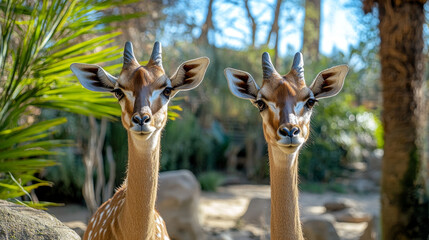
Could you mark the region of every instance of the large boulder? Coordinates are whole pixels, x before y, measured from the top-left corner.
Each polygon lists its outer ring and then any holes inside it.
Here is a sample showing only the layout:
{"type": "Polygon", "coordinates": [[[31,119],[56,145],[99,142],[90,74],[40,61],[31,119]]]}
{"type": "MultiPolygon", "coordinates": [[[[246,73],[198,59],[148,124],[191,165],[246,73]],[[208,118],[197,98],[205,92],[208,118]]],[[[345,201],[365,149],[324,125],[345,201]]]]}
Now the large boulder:
{"type": "Polygon", "coordinates": [[[205,235],[199,221],[198,214],[199,210],[198,210],[200,194],[200,186],[195,176],[189,170],[180,170],[176,171],[160,172],[159,181],[159,187],[157,199],[156,208],[159,212],[166,223],[168,232],[171,238],[177,240],[196,240],[205,239],[205,235]]]}
{"type": "Polygon", "coordinates": [[[57,219],[44,211],[31,208],[24,206],[11,203],[6,201],[0,200],[0,239],[18,239],[45,240],[49,239],[64,240],[69,240],[80,239],[80,237],[72,230],[66,226],[57,219]]]}
{"type": "Polygon", "coordinates": [[[378,216],[374,216],[368,223],[367,227],[364,232],[359,239],[360,240],[376,240],[380,239],[380,220],[378,216]]]}
{"type": "Polygon", "coordinates": [[[343,210],[352,207],[350,206],[352,205],[345,201],[340,201],[336,200],[338,201],[334,201],[326,202],[324,205],[326,212],[331,212],[343,210]]]}
{"type": "Polygon", "coordinates": [[[367,213],[363,212],[360,212],[354,209],[349,208],[343,210],[334,212],[332,213],[334,216],[336,220],[336,221],[341,222],[356,223],[360,223],[367,222],[371,220],[371,215],[367,213]]]}
{"type": "Polygon", "coordinates": [[[243,216],[241,217],[241,221],[242,221],[247,224],[253,224],[257,226],[264,227],[270,226],[271,206],[271,202],[270,198],[263,198],[255,197],[257,198],[252,198],[250,201],[247,209],[243,216]]]}
{"type": "Polygon", "coordinates": [[[302,228],[305,240],[340,240],[340,239],[334,226],[335,219],[329,215],[322,215],[320,216],[316,216],[304,219],[303,218],[302,224],[302,228]]]}

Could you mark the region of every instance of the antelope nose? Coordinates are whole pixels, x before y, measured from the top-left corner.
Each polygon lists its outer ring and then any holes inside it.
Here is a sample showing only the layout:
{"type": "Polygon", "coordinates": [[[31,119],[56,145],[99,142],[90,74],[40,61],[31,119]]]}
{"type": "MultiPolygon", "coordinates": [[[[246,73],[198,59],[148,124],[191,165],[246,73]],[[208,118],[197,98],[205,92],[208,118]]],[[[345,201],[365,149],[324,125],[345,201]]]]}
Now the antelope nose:
{"type": "Polygon", "coordinates": [[[149,114],[143,114],[143,116],[140,116],[140,114],[135,114],[132,118],[132,122],[136,124],[138,124],[142,126],[149,123],[151,120],[151,118],[149,114]]]}
{"type": "Polygon", "coordinates": [[[300,133],[300,129],[297,127],[293,127],[290,129],[287,127],[283,126],[279,128],[278,133],[281,137],[285,137],[288,136],[292,138],[292,137],[296,137],[300,133]]]}

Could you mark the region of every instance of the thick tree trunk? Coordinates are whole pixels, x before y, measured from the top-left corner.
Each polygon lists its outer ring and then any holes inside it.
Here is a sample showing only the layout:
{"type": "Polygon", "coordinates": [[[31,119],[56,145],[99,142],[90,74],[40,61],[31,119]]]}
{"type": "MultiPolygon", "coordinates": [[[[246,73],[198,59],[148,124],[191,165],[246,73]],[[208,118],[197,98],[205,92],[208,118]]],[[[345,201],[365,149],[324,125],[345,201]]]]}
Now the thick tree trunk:
{"type": "Polygon", "coordinates": [[[319,55],[319,50],[320,28],[320,24],[321,0],[306,0],[305,11],[305,15],[303,35],[303,44],[302,49],[304,55],[308,57],[313,61],[317,60],[319,55]]]}
{"type": "MultiPolygon", "coordinates": [[[[422,140],[424,129],[424,119],[427,115],[423,102],[423,76],[424,72],[423,47],[423,26],[425,19],[423,6],[425,1],[402,1],[378,0],[379,26],[381,40],[380,47],[380,57],[382,69],[381,78],[383,93],[383,121],[385,136],[381,200],[382,210],[382,229],[383,239],[421,239],[426,240],[429,234],[428,197],[423,174],[424,159],[422,153],[423,144],[422,140]]],[[[369,10],[374,0],[366,0],[365,10],[369,10]]]]}

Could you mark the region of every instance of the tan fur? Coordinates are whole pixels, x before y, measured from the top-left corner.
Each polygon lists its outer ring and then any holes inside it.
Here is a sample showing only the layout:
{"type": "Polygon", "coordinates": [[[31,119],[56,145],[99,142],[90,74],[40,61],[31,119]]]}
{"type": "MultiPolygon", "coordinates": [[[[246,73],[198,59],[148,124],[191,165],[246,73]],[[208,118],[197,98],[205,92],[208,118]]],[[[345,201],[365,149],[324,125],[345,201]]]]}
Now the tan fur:
{"type": "Polygon", "coordinates": [[[284,239],[289,240],[304,240],[301,227],[298,200],[298,159],[299,151],[309,136],[312,107],[317,99],[335,96],[341,89],[349,68],[345,65],[336,66],[325,70],[318,74],[310,87],[306,86],[304,78],[304,66],[302,54],[296,52],[291,70],[287,75],[282,76],[275,70],[268,53],[263,53],[262,58],[263,83],[260,89],[249,73],[231,68],[225,69],[225,75],[228,81],[228,85],[232,93],[238,97],[249,100],[260,109],[263,122],[264,136],[268,144],[270,168],[271,192],[271,239],[276,240],[284,239]]]}
{"type": "MultiPolygon", "coordinates": [[[[264,136],[268,144],[269,157],[270,161],[271,197],[271,239],[277,240],[281,239],[296,240],[303,240],[300,218],[298,200],[298,158],[299,152],[292,154],[285,154],[276,143],[280,138],[277,133],[277,129],[284,125],[290,128],[296,125],[302,130],[305,124],[309,129],[309,121],[290,123],[289,114],[301,114],[293,112],[294,106],[298,101],[307,101],[310,91],[304,83],[295,79],[291,72],[288,75],[264,81],[260,91],[263,98],[268,101],[275,102],[280,114],[278,116],[268,107],[267,114],[263,114],[263,122],[264,136]]],[[[309,135],[308,133],[304,137],[306,141],[309,135]]]]}
{"type": "Polygon", "coordinates": [[[210,61],[206,56],[184,62],[178,68],[171,78],[167,77],[162,66],[161,46],[160,42],[155,42],[149,63],[144,66],[140,66],[135,58],[131,42],[126,42],[124,49],[124,63],[118,79],[97,65],[77,63],[71,64],[70,68],[77,77],[82,85],[89,90],[101,92],[111,92],[117,97],[122,110],[121,121],[128,134],[128,168],[127,177],[122,187],[116,192],[114,196],[101,206],[93,216],[84,235],[84,239],[96,239],[169,240],[164,222],[155,209],[159,168],[160,142],[161,132],[167,121],[168,102],[177,92],[190,90],[198,86],[202,81],[210,61]]]}
{"type": "Polygon", "coordinates": [[[162,240],[169,239],[165,223],[155,210],[155,204],[157,189],[159,166],[160,138],[162,128],[165,126],[167,119],[167,107],[163,105],[157,100],[155,104],[150,105],[147,100],[156,89],[165,88],[166,85],[155,80],[162,78],[164,74],[163,70],[158,68],[152,67],[141,66],[135,69],[124,68],[119,79],[118,85],[125,91],[131,91],[134,96],[134,102],[125,95],[121,101],[122,108],[122,122],[124,126],[128,131],[128,171],[126,181],[122,187],[116,192],[114,196],[100,207],[91,219],[89,223],[83,239],[143,239],[147,240],[162,239],[162,240]],[[152,118],[151,125],[157,129],[149,139],[144,139],[140,136],[129,131],[131,123],[130,119],[136,112],[140,113],[141,109],[135,108],[136,104],[141,104],[142,101],[147,105],[152,118]],[[123,76],[132,77],[128,80],[123,76]],[[130,70],[133,74],[128,74],[130,70]]]}
{"type": "MultiPolygon", "coordinates": [[[[309,121],[299,122],[296,124],[292,124],[289,118],[289,114],[295,114],[302,115],[302,113],[293,113],[293,107],[297,102],[301,101],[305,102],[309,97],[311,90],[307,87],[303,81],[298,81],[294,76],[292,72],[284,76],[279,76],[273,77],[269,80],[264,80],[260,92],[261,98],[267,101],[276,103],[276,107],[280,109],[280,116],[276,116],[274,112],[269,109],[266,115],[263,119],[264,129],[271,129],[274,131],[264,131],[266,139],[271,139],[275,141],[279,141],[279,137],[276,132],[279,127],[283,124],[289,127],[296,125],[302,130],[305,124],[309,130],[309,121]]],[[[306,140],[308,137],[308,133],[307,136],[303,136],[306,140]]]]}

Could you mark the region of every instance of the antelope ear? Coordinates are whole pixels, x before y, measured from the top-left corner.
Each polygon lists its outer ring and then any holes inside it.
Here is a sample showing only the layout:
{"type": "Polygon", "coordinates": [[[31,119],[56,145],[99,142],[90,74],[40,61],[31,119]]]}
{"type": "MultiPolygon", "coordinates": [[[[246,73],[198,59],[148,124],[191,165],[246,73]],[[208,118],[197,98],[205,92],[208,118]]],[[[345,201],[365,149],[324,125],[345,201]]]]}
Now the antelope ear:
{"type": "Polygon", "coordinates": [[[197,87],[201,83],[203,79],[208,66],[210,62],[209,58],[205,57],[199,58],[187,61],[181,64],[172,77],[170,78],[172,87],[174,92],[190,90],[197,87]]]}
{"type": "Polygon", "coordinates": [[[231,68],[227,68],[223,71],[227,79],[229,88],[232,93],[236,96],[240,98],[251,100],[256,100],[257,95],[259,90],[259,86],[258,86],[253,78],[249,73],[239,70],[231,68]]]}
{"type": "Polygon", "coordinates": [[[117,80],[117,78],[111,75],[98,65],[90,64],[73,63],[70,67],[72,71],[77,77],[81,84],[87,89],[92,91],[103,92],[108,92],[114,89],[115,84],[117,80]]]}
{"type": "Polygon", "coordinates": [[[310,86],[310,88],[314,94],[315,98],[318,99],[330,97],[337,95],[343,87],[344,81],[349,69],[348,65],[340,65],[321,71],[310,86]]]}

